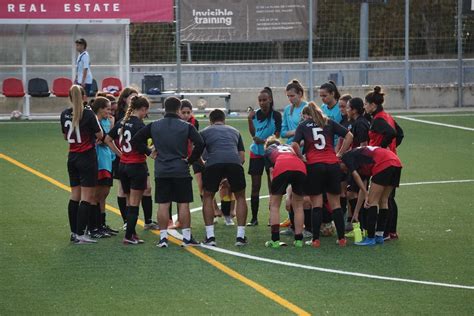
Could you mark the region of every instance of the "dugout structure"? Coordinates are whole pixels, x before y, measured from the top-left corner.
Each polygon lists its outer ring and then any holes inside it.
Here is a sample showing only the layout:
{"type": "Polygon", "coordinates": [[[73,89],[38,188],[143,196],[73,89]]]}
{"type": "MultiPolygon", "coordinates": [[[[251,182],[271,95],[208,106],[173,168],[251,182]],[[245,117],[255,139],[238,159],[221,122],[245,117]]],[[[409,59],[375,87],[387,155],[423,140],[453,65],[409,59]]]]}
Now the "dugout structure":
{"type": "MultiPolygon", "coordinates": [[[[76,62],[75,40],[79,38],[86,38],[88,45],[87,49],[91,57],[91,69],[100,89],[102,79],[106,77],[119,77],[124,85],[129,85],[129,71],[130,67],[129,48],[129,19],[0,19],[0,80],[0,85],[5,78],[14,77],[22,80],[26,92],[29,80],[33,78],[42,78],[46,80],[51,91],[53,80],[60,77],[75,78],[76,62]]],[[[33,98],[26,94],[22,102],[8,98],[0,97],[0,116],[9,116],[13,110],[20,110],[27,117],[57,113],[60,108],[64,108],[67,101],[62,99],[52,102],[51,98],[33,98]],[[39,102],[47,102],[51,107],[39,106],[41,113],[35,111],[35,105],[39,102]]]]}

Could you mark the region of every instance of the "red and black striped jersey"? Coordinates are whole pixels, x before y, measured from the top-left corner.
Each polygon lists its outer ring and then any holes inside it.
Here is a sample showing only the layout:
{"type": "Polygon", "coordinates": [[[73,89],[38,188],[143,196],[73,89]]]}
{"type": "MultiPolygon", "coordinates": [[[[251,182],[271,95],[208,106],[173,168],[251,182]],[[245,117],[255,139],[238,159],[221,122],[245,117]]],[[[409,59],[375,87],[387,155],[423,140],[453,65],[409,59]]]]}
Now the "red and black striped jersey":
{"type": "Polygon", "coordinates": [[[118,138],[118,148],[122,151],[122,155],[120,159],[120,163],[129,164],[142,163],[146,161],[146,155],[138,152],[136,148],[132,145],[131,140],[137,132],[145,126],[144,122],[136,116],[130,116],[127,122],[123,125],[123,119],[116,123],[113,127],[108,134],[112,139],[117,140],[118,138]],[[121,131],[123,128],[123,133],[121,131]]]}
{"type": "Polygon", "coordinates": [[[358,147],[360,148],[353,149],[342,156],[342,161],[347,167],[351,173],[356,170],[362,176],[369,177],[377,174],[389,167],[402,167],[401,161],[396,154],[389,150],[384,148],[371,146],[358,147]]]}
{"type": "Polygon", "coordinates": [[[266,165],[269,167],[273,167],[273,178],[275,178],[279,175],[287,171],[299,171],[306,174],[306,166],[302,160],[297,156],[290,145],[282,144],[284,145],[277,145],[275,144],[268,147],[265,151],[264,157],[266,165]]]}
{"type": "Polygon", "coordinates": [[[313,121],[311,120],[307,120],[299,124],[296,130],[293,142],[299,143],[304,140],[304,151],[306,154],[307,164],[322,163],[331,164],[338,163],[339,161],[334,150],[334,136],[337,135],[344,138],[348,132],[347,129],[338,123],[330,119],[329,118],[327,124],[322,128],[313,121]]]}
{"type": "Polygon", "coordinates": [[[101,131],[101,127],[95,114],[91,109],[87,108],[83,109],[82,117],[77,127],[73,128],[73,112],[72,108],[62,111],[60,118],[61,130],[69,144],[69,152],[84,152],[95,147],[95,134],[101,131]]]}

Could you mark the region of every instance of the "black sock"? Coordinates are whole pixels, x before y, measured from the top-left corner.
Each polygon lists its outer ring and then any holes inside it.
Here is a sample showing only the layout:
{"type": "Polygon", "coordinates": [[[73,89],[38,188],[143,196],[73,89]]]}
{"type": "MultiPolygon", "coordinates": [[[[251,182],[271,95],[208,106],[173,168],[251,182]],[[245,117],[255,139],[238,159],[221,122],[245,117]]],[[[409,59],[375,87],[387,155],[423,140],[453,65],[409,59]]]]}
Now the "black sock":
{"type": "Polygon", "coordinates": [[[294,222],[294,212],[292,207],[290,208],[289,217],[290,221],[291,225],[290,224],[291,229],[295,230],[293,229],[295,229],[294,222]]]}
{"type": "Polygon", "coordinates": [[[231,201],[221,201],[221,210],[224,216],[230,216],[231,210],[231,201]]]}
{"type": "Polygon", "coordinates": [[[90,210],[92,208],[91,204],[85,201],[81,201],[78,208],[77,217],[77,229],[76,233],[79,235],[83,235],[85,230],[88,223],[90,210]]]}
{"type": "Polygon", "coordinates": [[[398,208],[394,195],[395,189],[394,189],[391,196],[390,196],[388,201],[389,207],[389,218],[387,224],[386,230],[390,233],[396,233],[397,231],[398,212],[398,208]]]}
{"type": "Polygon", "coordinates": [[[68,215],[71,233],[77,233],[77,219],[78,215],[79,202],[77,201],[70,200],[68,206],[68,215]]]}
{"type": "Polygon", "coordinates": [[[379,209],[379,210],[377,218],[376,231],[382,231],[382,232],[386,230],[386,226],[389,213],[389,210],[387,209],[381,209],[383,208],[379,209]]]}
{"type": "Polygon", "coordinates": [[[330,223],[332,222],[332,218],[331,214],[327,208],[323,206],[322,211],[322,223],[330,223]]]}
{"type": "Polygon", "coordinates": [[[272,241],[279,241],[280,239],[280,228],[279,224],[275,224],[277,225],[271,225],[271,235],[272,241]]]}
{"type": "Polygon", "coordinates": [[[319,239],[320,233],[320,229],[322,221],[322,208],[320,207],[316,207],[312,209],[312,226],[313,240],[315,240],[319,239]]]}
{"type": "MultiPolygon", "coordinates": [[[[350,206],[351,210],[351,212],[353,215],[356,207],[357,202],[357,198],[353,198],[355,199],[350,199],[348,202],[350,206]]],[[[349,217],[348,220],[349,222],[349,217]]]]}
{"type": "Polygon", "coordinates": [[[136,234],[136,233],[135,229],[138,218],[139,208],[138,206],[128,206],[127,211],[127,219],[126,238],[128,238],[128,239],[132,238],[132,235],[136,234]]]}
{"type": "Polygon", "coordinates": [[[200,194],[200,200],[203,201],[203,196],[204,195],[200,194]]]}
{"type": "Polygon", "coordinates": [[[152,200],[151,196],[143,196],[141,201],[144,215],[144,220],[145,224],[148,224],[152,222],[152,200]]]}
{"type": "Polygon", "coordinates": [[[367,212],[368,212],[366,208],[365,207],[361,207],[359,214],[359,218],[360,226],[363,230],[367,230],[367,212]]]}
{"type": "Polygon", "coordinates": [[[312,209],[305,209],[304,212],[304,224],[305,228],[304,229],[311,232],[312,230],[312,216],[311,218],[312,209]]]}
{"type": "Polygon", "coordinates": [[[297,240],[303,240],[303,234],[295,234],[294,239],[297,240]]]}
{"type": "Polygon", "coordinates": [[[338,239],[343,239],[345,236],[345,228],[344,217],[343,212],[341,208],[336,208],[338,209],[334,209],[332,214],[336,228],[338,239]]]}
{"type": "Polygon", "coordinates": [[[102,227],[106,226],[106,212],[102,212],[104,213],[101,212],[101,224],[102,227]]]}
{"type": "Polygon", "coordinates": [[[88,220],[87,227],[89,231],[93,231],[93,230],[97,229],[97,225],[96,210],[96,205],[91,205],[91,210],[88,214],[88,220]]]}
{"type": "Polygon", "coordinates": [[[122,218],[124,223],[128,222],[127,221],[127,213],[126,198],[124,197],[117,197],[117,201],[122,218]]]}
{"type": "Polygon", "coordinates": [[[347,198],[345,197],[340,197],[340,201],[341,209],[344,216],[347,212],[347,198]]]}
{"type": "Polygon", "coordinates": [[[367,227],[368,237],[370,238],[374,238],[375,236],[375,231],[377,220],[377,206],[372,206],[367,209],[367,227]]]}
{"type": "Polygon", "coordinates": [[[251,206],[252,216],[252,220],[257,220],[259,208],[259,197],[258,195],[256,196],[251,196],[251,206]]]}
{"type": "Polygon", "coordinates": [[[172,203],[171,201],[169,208],[169,219],[172,219],[172,203]]]}
{"type": "Polygon", "coordinates": [[[101,223],[101,214],[100,205],[98,204],[94,206],[94,210],[95,220],[96,228],[100,228],[102,226],[101,223]]]}

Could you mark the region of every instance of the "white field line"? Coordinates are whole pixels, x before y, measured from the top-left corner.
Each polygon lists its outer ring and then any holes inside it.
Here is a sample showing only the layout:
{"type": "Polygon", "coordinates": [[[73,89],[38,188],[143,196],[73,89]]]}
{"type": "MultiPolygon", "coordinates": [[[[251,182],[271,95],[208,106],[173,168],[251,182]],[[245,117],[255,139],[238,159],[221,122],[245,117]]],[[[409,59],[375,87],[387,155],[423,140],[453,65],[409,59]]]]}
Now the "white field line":
{"type": "MultiPolygon", "coordinates": [[[[383,276],[333,269],[319,267],[288,262],[250,255],[225,249],[221,248],[201,245],[200,246],[209,250],[234,256],[261,262],[263,262],[285,266],[303,269],[335,274],[352,276],[372,279],[388,281],[435,286],[442,287],[462,289],[474,290],[474,286],[445,283],[429,281],[417,280],[383,276]]],[[[417,182],[405,183],[399,184],[402,186],[425,185],[432,184],[441,184],[464,183],[474,182],[474,179],[467,179],[465,180],[457,180],[435,181],[417,182]]],[[[182,240],[182,235],[176,230],[168,230],[169,235],[182,240]]],[[[198,207],[191,209],[191,212],[196,212],[202,209],[202,207],[198,207]]],[[[174,215],[172,220],[176,221],[178,215],[174,215]]],[[[261,199],[267,198],[270,196],[266,195],[259,198],[261,199]]]]}
{"type": "Polygon", "coordinates": [[[412,114],[402,115],[404,116],[413,118],[420,117],[465,117],[474,116],[474,113],[446,113],[444,114],[412,114]]]}
{"type": "Polygon", "coordinates": [[[474,128],[465,127],[456,125],[442,123],[424,120],[414,118],[406,116],[394,116],[397,118],[411,121],[433,125],[447,127],[453,128],[470,131],[474,131],[474,128]]]}

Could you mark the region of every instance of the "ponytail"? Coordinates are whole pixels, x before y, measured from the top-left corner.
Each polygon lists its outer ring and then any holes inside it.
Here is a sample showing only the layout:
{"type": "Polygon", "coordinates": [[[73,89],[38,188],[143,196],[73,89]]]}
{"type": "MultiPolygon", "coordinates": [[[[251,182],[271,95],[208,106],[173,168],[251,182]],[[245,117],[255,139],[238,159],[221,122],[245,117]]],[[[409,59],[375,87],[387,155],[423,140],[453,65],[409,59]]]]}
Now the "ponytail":
{"type": "Polygon", "coordinates": [[[337,101],[341,98],[340,92],[339,92],[335,82],[331,80],[330,81],[321,85],[320,88],[321,89],[325,90],[330,93],[333,93],[336,100],[337,101]]]}
{"type": "Polygon", "coordinates": [[[81,86],[77,85],[72,85],[69,91],[69,99],[72,104],[72,116],[73,114],[72,123],[73,127],[75,128],[79,127],[80,120],[82,119],[84,107],[83,100],[84,95],[85,97],[85,92],[83,88],[81,86]]]}
{"type": "Polygon", "coordinates": [[[126,123],[130,118],[131,114],[132,115],[133,111],[138,110],[145,107],[145,108],[149,108],[149,103],[148,99],[142,96],[133,96],[131,100],[130,104],[128,107],[124,117],[121,124],[123,126],[120,130],[120,138],[124,139],[123,138],[124,131],[124,127],[126,123]]]}
{"type": "Polygon", "coordinates": [[[323,128],[327,125],[328,119],[328,118],[314,101],[312,101],[308,103],[308,105],[303,108],[302,113],[302,114],[306,115],[311,116],[312,119],[319,127],[323,128]]]}
{"type": "Polygon", "coordinates": [[[371,103],[373,103],[377,105],[377,110],[383,110],[384,96],[385,95],[382,91],[381,87],[379,86],[375,86],[373,90],[373,92],[368,93],[365,98],[366,102],[370,104],[371,103]]]}

